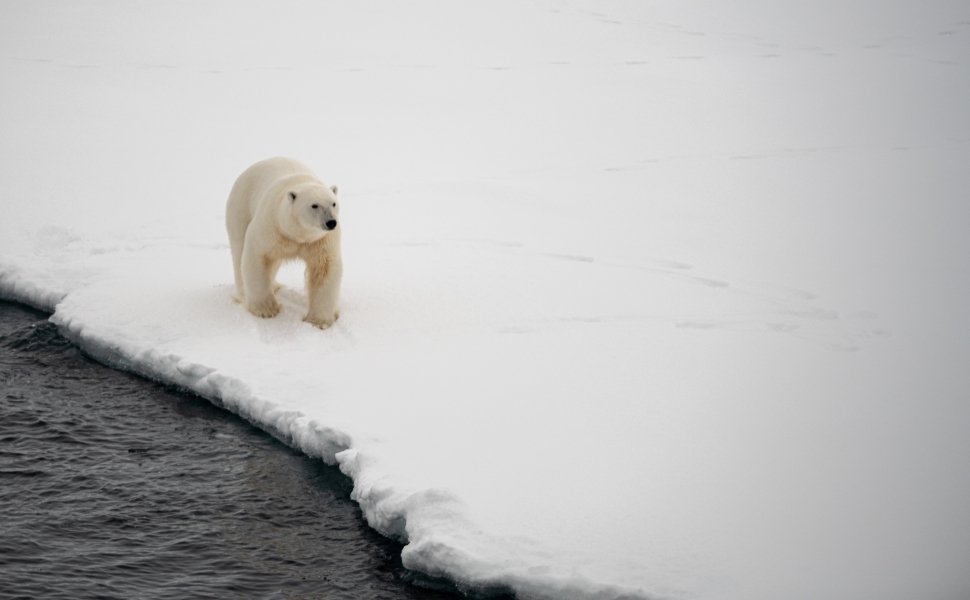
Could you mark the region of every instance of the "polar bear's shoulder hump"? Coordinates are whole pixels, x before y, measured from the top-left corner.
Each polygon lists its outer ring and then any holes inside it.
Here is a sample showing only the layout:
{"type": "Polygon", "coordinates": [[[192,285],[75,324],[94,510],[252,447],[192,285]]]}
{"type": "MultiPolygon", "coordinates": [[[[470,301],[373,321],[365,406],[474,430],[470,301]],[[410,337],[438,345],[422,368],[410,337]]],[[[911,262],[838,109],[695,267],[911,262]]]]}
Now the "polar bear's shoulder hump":
{"type": "Polygon", "coordinates": [[[250,170],[274,175],[281,178],[290,175],[306,175],[317,178],[310,168],[297,160],[285,157],[275,157],[260,161],[251,166],[250,170]]]}

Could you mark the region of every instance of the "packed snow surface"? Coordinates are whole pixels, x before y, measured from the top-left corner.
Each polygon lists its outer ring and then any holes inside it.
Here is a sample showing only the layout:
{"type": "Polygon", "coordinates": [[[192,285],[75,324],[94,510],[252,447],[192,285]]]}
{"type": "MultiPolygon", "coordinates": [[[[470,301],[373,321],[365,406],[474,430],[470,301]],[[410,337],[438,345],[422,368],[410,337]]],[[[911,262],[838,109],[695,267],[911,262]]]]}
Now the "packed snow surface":
{"type": "Polygon", "coordinates": [[[0,295],[50,310],[63,331],[91,354],[112,364],[194,390],[349,474],[369,524],[406,542],[404,565],[478,589],[504,586],[523,598],[818,599],[950,599],[970,596],[970,204],[970,5],[964,1],[744,1],[246,2],[0,2],[0,295]],[[283,314],[261,321],[231,301],[232,266],[223,224],[225,200],[235,177],[251,163],[273,155],[292,155],[341,188],[345,267],[341,319],[325,332],[301,322],[306,303],[299,264],[281,272],[283,314]]]}

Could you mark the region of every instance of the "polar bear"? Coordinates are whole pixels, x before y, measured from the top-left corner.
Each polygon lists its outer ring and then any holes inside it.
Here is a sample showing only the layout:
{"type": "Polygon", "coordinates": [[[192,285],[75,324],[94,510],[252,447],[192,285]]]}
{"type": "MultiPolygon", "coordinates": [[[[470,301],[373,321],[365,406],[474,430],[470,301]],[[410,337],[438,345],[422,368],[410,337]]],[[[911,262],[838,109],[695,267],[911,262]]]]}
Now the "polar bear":
{"type": "Polygon", "coordinates": [[[339,211],[336,186],[326,186],[306,166],[292,159],[278,157],[257,162],[244,171],[234,183],[227,202],[226,223],[233,260],[236,292],[235,298],[256,316],[267,318],[276,316],[281,308],[273,292],[278,288],[274,278],[283,260],[302,259],[306,264],[306,287],[309,299],[309,310],[304,320],[320,328],[328,328],[338,317],[338,299],[343,270],[340,241],[339,211]]]}

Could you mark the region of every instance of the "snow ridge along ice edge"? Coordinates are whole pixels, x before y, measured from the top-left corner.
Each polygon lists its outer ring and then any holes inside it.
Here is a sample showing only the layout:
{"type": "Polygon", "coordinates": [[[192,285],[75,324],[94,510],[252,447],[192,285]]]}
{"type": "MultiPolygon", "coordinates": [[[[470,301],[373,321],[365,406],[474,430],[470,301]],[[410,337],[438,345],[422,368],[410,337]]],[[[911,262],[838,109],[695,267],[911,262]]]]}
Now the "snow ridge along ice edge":
{"type": "Polygon", "coordinates": [[[354,446],[352,437],[344,431],[322,425],[298,411],[282,409],[270,400],[256,396],[244,382],[171,353],[158,351],[118,334],[108,335],[71,314],[71,294],[29,279],[18,266],[0,262],[0,300],[20,303],[51,314],[50,321],[56,325],[63,336],[97,362],[193,393],[241,417],[292,448],[337,467],[355,482],[351,498],[359,504],[368,525],[383,535],[404,544],[402,560],[407,569],[453,584],[458,591],[475,598],[514,594],[519,598],[542,600],[585,598],[596,600],[632,600],[654,598],[622,586],[594,584],[580,577],[563,578],[535,573],[525,576],[500,565],[489,565],[484,569],[479,558],[457,549],[435,534],[440,525],[453,529],[455,523],[464,521],[461,503],[447,493],[434,490],[403,491],[386,484],[370,456],[354,446]],[[494,574],[486,577],[476,575],[484,572],[494,574]]]}

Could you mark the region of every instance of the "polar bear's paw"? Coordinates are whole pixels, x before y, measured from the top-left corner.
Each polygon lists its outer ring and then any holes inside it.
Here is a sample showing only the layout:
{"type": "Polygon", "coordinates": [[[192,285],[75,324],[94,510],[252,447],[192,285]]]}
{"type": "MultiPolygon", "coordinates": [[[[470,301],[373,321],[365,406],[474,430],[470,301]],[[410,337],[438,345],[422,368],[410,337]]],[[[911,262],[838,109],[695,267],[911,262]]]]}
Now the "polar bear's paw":
{"type": "Polygon", "coordinates": [[[308,315],[304,317],[304,321],[321,329],[326,329],[333,325],[337,318],[338,318],[339,314],[334,314],[332,318],[322,318],[315,316],[308,315]]]}
{"type": "Polygon", "coordinates": [[[269,318],[274,317],[280,313],[281,306],[274,296],[270,296],[265,299],[258,302],[252,302],[248,303],[247,308],[252,314],[262,318],[269,318]]]}

